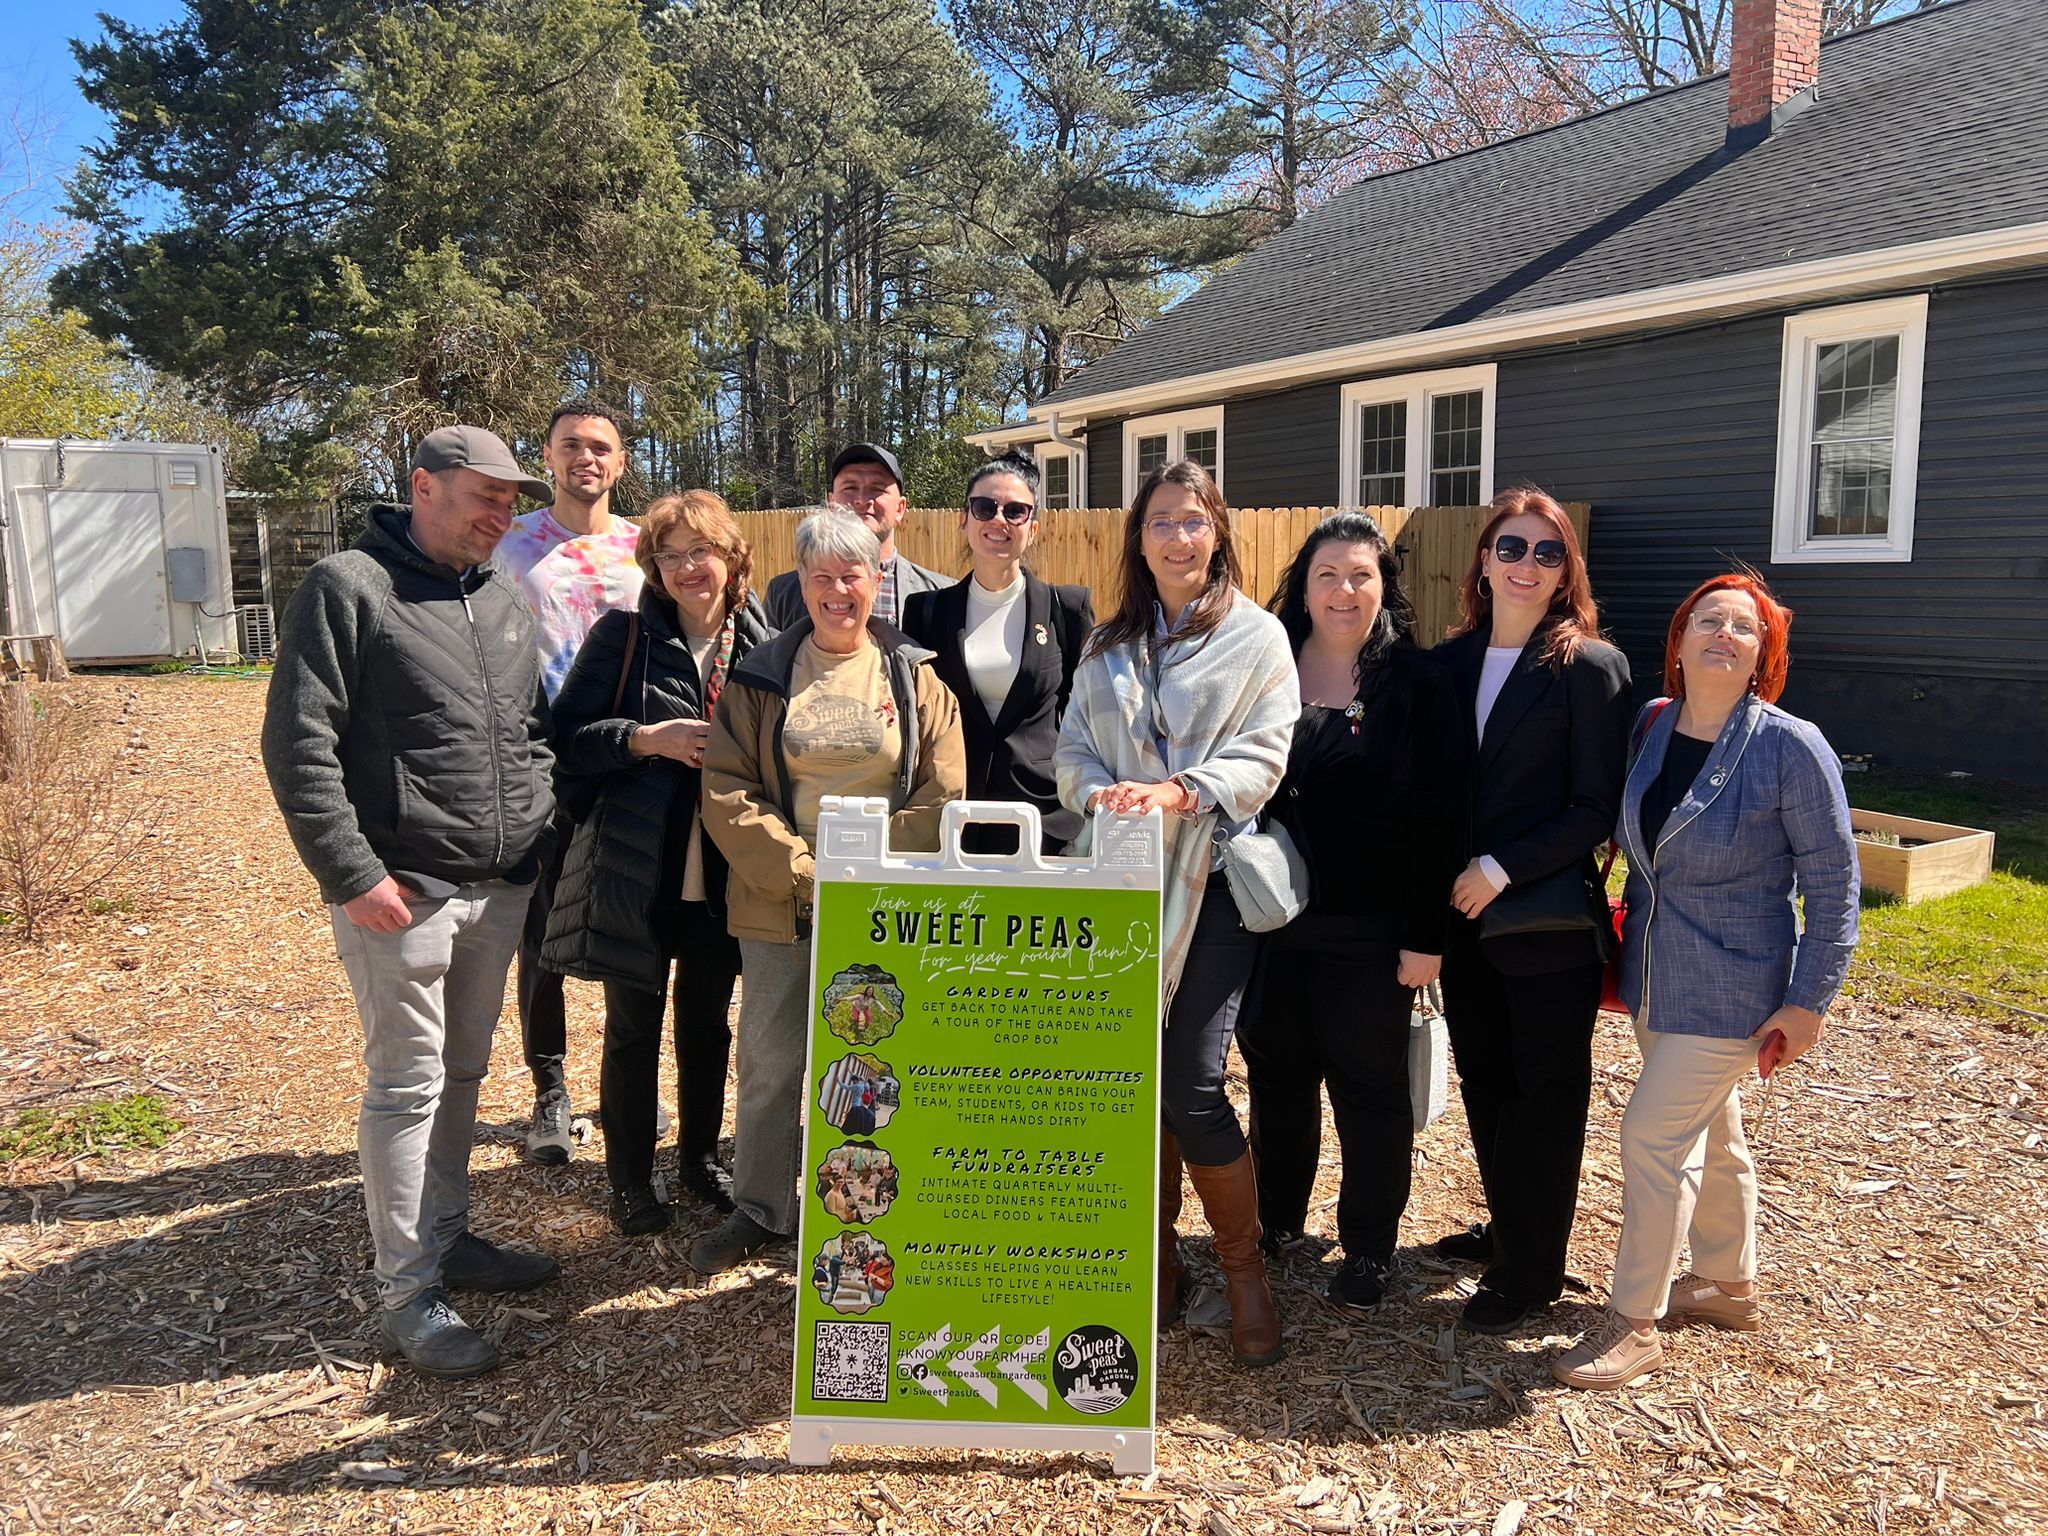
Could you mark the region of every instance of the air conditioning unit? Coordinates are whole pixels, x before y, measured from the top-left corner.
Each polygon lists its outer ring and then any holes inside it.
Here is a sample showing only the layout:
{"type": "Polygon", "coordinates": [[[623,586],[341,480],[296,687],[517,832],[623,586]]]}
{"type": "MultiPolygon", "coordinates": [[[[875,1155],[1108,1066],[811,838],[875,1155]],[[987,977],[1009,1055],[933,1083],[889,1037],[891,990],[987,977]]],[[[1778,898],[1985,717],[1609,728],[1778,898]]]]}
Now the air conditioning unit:
{"type": "Polygon", "coordinates": [[[235,609],[238,650],[244,661],[274,660],[276,652],[274,621],[271,607],[267,604],[241,605],[235,609]]]}

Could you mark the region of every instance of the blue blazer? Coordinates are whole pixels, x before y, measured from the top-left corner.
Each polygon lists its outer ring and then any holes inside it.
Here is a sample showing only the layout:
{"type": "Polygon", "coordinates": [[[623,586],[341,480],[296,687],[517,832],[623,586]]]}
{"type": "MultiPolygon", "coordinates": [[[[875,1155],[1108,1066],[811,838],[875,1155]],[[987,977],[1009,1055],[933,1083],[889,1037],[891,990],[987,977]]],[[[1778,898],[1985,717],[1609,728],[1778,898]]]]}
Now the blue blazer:
{"type": "Polygon", "coordinates": [[[1786,1003],[1825,1013],[1841,988],[1858,935],[1859,871],[1838,758],[1814,725],[1751,697],[1731,715],[1684,800],[1670,813],[1652,848],[1642,845],[1641,802],[1661,770],[1680,709],[1666,708],[1652,721],[1626,782],[1616,837],[1629,858],[1620,993],[1638,1023],[1653,1031],[1747,1038],[1786,1003]],[[1804,901],[1805,932],[1800,932],[1795,894],[1804,901]]]}

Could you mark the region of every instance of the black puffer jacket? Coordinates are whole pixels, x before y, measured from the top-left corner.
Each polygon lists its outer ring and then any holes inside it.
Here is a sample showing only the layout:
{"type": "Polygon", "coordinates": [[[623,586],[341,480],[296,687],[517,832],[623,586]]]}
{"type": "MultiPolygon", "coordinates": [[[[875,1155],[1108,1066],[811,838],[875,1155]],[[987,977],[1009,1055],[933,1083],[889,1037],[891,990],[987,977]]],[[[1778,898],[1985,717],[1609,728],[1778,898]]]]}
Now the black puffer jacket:
{"type": "Polygon", "coordinates": [[[262,758],[294,845],[329,903],[347,902],[395,872],[422,890],[504,876],[529,880],[548,839],[553,807],[547,713],[531,611],[515,585],[486,567],[459,573],[427,558],[409,539],[409,514],[395,505],[374,506],[367,531],[354,547],[318,561],[286,607],[262,733],[262,758]]]}
{"type": "MultiPolygon", "coordinates": [[[[700,772],[665,756],[634,757],[627,744],[634,725],[707,718],[698,671],[671,602],[652,582],[641,593],[638,651],[628,664],[624,655],[632,617],[622,610],[603,615],[582,645],[553,707],[560,777],[566,792],[575,793],[596,780],[594,804],[577,829],[562,868],[543,950],[543,965],[571,976],[661,991],[668,966],[654,931],[658,899],[679,887],[683,870],[663,868],[663,850],[686,848],[688,826],[668,827],[669,817],[696,815],[700,772]],[[630,666],[618,712],[612,710],[623,662],[630,666]]],[[[760,601],[750,596],[736,623],[733,665],[770,635],[760,601]]],[[[723,918],[728,866],[707,836],[701,842],[707,903],[723,918]]]]}

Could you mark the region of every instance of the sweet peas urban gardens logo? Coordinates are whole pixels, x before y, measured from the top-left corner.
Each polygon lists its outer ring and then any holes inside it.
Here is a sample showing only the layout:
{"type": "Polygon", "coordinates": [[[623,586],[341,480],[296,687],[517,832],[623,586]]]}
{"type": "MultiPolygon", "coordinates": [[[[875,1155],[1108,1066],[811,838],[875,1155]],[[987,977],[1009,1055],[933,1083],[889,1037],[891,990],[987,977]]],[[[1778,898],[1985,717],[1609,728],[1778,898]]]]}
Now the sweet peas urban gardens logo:
{"type": "Polygon", "coordinates": [[[1080,1412],[1097,1415],[1113,1412],[1127,1402],[1137,1387],[1138,1358],[1130,1342],[1115,1329],[1100,1325],[1083,1325],[1070,1332],[1060,1344],[1053,1363],[1054,1384],[1066,1404],[1080,1412]]]}

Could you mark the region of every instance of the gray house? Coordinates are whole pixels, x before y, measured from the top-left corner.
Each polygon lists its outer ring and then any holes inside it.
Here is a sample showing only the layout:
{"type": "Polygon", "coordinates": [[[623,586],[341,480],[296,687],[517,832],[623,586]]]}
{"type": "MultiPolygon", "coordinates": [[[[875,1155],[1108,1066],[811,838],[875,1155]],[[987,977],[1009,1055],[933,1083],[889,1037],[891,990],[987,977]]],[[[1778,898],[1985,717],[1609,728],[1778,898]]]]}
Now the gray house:
{"type": "Polygon", "coordinates": [[[1032,448],[1045,463],[1049,505],[1124,505],[1144,471],[1182,453],[1209,465],[1233,505],[1470,505],[1521,482],[1591,505],[1592,572],[1606,624],[1629,653],[1643,693],[1656,683],[1668,614],[1692,584],[1740,559],[1761,568],[1797,614],[1788,707],[1819,720],[1838,749],[1899,765],[2048,777],[2048,33],[2040,0],[1957,0],[1821,44],[1813,0],[1735,0],[1735,69],[1481,150],[1368,180],[1310,213],[1009,424],[977,440],[1032,448]]]}

